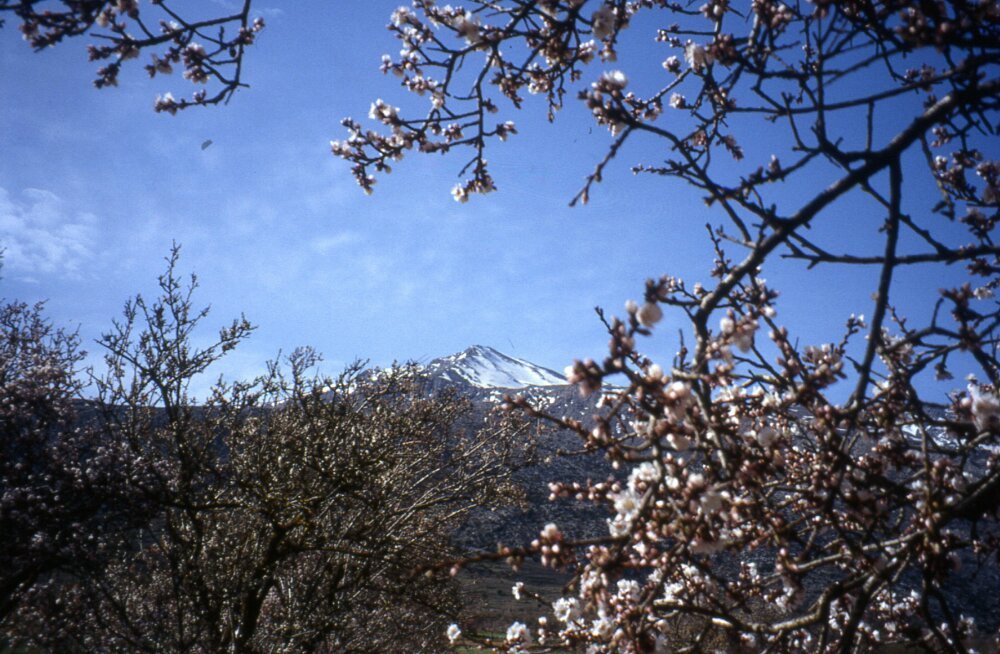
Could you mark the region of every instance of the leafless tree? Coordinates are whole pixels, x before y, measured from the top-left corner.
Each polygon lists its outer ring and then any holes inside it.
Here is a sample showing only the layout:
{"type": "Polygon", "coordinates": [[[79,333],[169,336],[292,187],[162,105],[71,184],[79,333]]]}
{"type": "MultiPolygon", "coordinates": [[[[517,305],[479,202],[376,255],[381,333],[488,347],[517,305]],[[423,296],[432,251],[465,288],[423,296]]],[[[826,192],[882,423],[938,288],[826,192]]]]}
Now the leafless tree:
{"type": "MultiPolygon", "coordinates": [[[[126,305],[123,317],[103,338],[107,372],[96,381],[97,397],[86,444],[68,440],[76,426],[71,416],[48,427],[47,438],[58,448],[102,447],[118,453],[117,495],[142,511],[140,521],[119,538],[105,538],[91,548],[102,551],[101,565],[23,580],[12,572],[13,598],[20,599],[4,627],[9,638],[53,651],[192,652],[325,652],[438,651],[445,645],[445,625],[459,613],[453,578],[447,574],[414,576],[415,567],[431,568],[456,555],[449,538],[471,511],[518,500],[519,491],[509,479],[526,437],[506,415],[470,423],[471,404],[452,394],[427,394],[417,369],[402,367],[373,372],[354,366],[334,380],[311,373],[319,357],[309,349],[298,350],[254,382],[217,383],[208,402],[196,403],[190,395],[190,382],[251,332],[245,318],[232,322],[211,345],[196,347],[192,339],[207,312],[191,305],[195,282],[184,284],[176,272],[176,248],[160,281],[160,298],[150,302],[139,296],[126,305]]],[[[53,375],[65,381],[67,399],[75,393],[70,342],[56,341],[56,360],[25,363],[22,385],[39,396],[54,388],[38,375],[53,375]]],[[[74,500],[15,496],[14,503],[33,514],[54,506],[54,520],[76,520],[74,500]]],[[[49,535],[42,523],[39,547],[85,536],[68,524],[49,535]]],[[[4,333],[24,351],[45,343],[44,334],[4,333]]],[[[13,404],[14,416],[23,421],[34,414],[13,404]]],[[[22,490],[4,481],[4,497],[22,490]]],[[[46,564],[30,551],[18,557],[46,564]]],[[[6,533],[32,536],[32,528],[6,533]]],[[[85,489],[67,489],[89,498],[85,489]]]]}

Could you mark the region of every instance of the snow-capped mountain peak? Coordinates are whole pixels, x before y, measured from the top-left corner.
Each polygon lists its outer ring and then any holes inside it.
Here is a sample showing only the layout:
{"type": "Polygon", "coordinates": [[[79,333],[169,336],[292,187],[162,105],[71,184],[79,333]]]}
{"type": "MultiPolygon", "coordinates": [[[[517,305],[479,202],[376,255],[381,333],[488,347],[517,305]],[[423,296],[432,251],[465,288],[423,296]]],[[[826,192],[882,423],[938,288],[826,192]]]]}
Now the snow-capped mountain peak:
{"type": "Polygon", "coordinates": [[[500,352],[488,346],[475,345],[459,353],[435,359],[428,364],[426,368],[431,375],[448,382],[459,383],[463,382],[478,388],[522,388],[532,386],[546,386],[563,385],[567,383],[562,375],[552,370],[500,352]]]}

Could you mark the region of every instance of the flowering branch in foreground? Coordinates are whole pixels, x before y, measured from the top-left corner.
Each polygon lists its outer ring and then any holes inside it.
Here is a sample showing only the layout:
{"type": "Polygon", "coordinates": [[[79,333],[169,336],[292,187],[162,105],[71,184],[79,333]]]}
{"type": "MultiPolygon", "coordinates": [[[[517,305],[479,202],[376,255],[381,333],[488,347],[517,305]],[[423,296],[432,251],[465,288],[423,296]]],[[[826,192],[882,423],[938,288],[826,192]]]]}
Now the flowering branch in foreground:
{"type": "Polygon", "coordinates": [[[54,2],[47,0],[0,0],[0,26],[5,13],[12,12],[20,21],[20,32],[33,48],[40,50],[57,45],[65,39],[87,34],[96,40],[88,48],[90,61],[102,62],[93,84],[98,88],[117,86],[122,67],[130,60],[138,59],[145,50],[151,58],[144,67],[150,78],[170,74],[179,67],[183,77],[199,87],[189,98],[176,98],[168,92],[156,98],[154,110],[172,114],[191,106],[214,105],[227,102],[239,88],[246,86],[242,79],[243,56],[247,47],[253,44],[264,25],[263,18],[251,18],[252,0],[243,0],[239,9],[232,14],[203,16],[187,7],[184,12],[174,9],[178,3],[165,0],[153,2],[151,7],[141,7],[138,0],[81,0],[54,2]]]}
{"type": "MultiPolygon", "coordinates": [[[[708,232],[715,252],[710,284],[691,284],[670,275],[648,280],[642,301],[628,303],[623,317],[602,317],[611,338],[606,358],[576,362],[566,374],[586,394],[602,393],[602,411],[587,422],[549,414],[516,397],[509,404],[576,433],[587,450],[605,453],[621,475],[602,482],[553,482],[552,493],[608,507],[607,537],[581,541],[550,524],[531,545],[472,555],[465,560],[537,558],[573,572],[572,592],[553,601],[553,616],[541,615],[537,629],[518,623],[486,645],[512,651],[583,645],[595,652],[703,651],[862,652],[893,643],[929,651],[968,652],[996,623],[977,624],[964,596],[977,578],[995,576],[1000,532],[1000,403],[997,355],[999,249],[995,242],[999,168],[985,147],[995,136],[998,96],[998,14],[994,3],[821,2],[797,5],[765,0],[742,6],[718,0],[694,8],[666,2],[589,1],[471,2],[457,8],[419,0],[394,12],[389,28],[401,44],[401,56],[384,58],[382,69],[430,104],[413,115],[380,99],[369,114],[380,130],[347,119],[348,139],[331,144],[366,191],[407,152],[470,151],[455,200],[495,189],[485,154],[488,141],[515,133],[503,112],[526,105],[525,93],[543,96],[551,120],[569,95],[581,99],[613,141],[573,202],[586,202],[628,138],[661,142],[664,160],[632,167],[699,193],[716,217],[708,232]],[[763,279],[764,270],[797,264],[803,269],[862,267],[872,271],[873,285],[856,298],[869,316],[845,316],[842,332],[814,345],[801,345],[792,314],[779,316],[780,294],[763,279]],[[965,279],[925,293],[930,306],[911,315],[898,282],[913,269],[963,268],[965,279]],[[618,45],[631,37],[648,38],[662,51],[662,80],[631,79],[618,45]],[[645,357],[638,345],[672,315],[683,328],[670,364],[645,357]],[[830,223],[840,220],[858,233],[855,239],[831,237],[830,223]],[[968,387],[942,391],[956,373],[969,378],[968,387]],[[864,205],[862,215],[842,216],[843,201],[864,205]],[[601,62],[607,69],[585,79],[586,68],[601,62]]],[[[453,641],[474,640],[457,625],[448,634],[453,641]]]]}

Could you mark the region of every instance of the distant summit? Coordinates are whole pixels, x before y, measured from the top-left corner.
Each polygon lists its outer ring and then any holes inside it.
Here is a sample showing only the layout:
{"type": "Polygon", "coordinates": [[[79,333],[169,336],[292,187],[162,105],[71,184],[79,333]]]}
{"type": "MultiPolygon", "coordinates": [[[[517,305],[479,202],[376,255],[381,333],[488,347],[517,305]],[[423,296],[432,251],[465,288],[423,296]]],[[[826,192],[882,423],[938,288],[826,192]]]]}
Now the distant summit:
{"type": "Polygon", "coordinates": [[[560,386],[568,384],[564,376],[552,370],[515,357],[508,356],[491,347],[475,345],[460,353],[432,360],[425,368],[432,378],[456,384],[465,384],[478,388],[522,388],[536,386],[560,386]]]}

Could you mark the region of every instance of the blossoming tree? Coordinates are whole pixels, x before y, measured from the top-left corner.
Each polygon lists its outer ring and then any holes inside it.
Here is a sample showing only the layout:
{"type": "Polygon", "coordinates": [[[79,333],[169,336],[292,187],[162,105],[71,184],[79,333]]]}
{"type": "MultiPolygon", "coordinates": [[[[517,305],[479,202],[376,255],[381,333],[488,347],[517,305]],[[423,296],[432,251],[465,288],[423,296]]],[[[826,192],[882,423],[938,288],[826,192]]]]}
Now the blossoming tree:
{"type": "Polygon", "coordinates": [[[510,403],[579,434],[588,450],[604,451],[624,476],[601,483],[552,483],[552,494],[605,504],[610,516],[605,537],[580,542],[551,524],[530,547],[503,549],[496,557],[540,556],[544,563],[575,570],[575,580],[536,630],[519,623],[490,645],[514,649],[585,644],[593,651],[866,651],[889,642],[934,651],[968,651],[976,631],[956,588],[957,568],[971,565],[986,578],[996,574],[1000,463],[994,449],[1000,429],[995,288],[1000,282],[996,243],[998,166],[985,149],[996,128],[999,13],[995,3],[801,2],[711,0],[699,7],[667,2],[554,0],[471,2],[453,7],[420,0],[393,13],[390,28],[403,49],[381,66],[427,102],[426,111],[407,111],[379,99],[369,113],[381,131],[346,119],[349,137],[332,143],[333,153],[351,162],[359,186],[371,193],[377,175],[411,152],[469,151],[465,178],[452,192],[458,202],[495,189],[485,153],[490,141],[517,133],[513,121],[491,115],[523,107],[526,93],[543,97],[553,120],[569,94],[577,94],[613,139],[573,202],[586,202],[627,138],[661,141],[665,160],[634,165],[633,172],[671,179],[700,194],[717,218],[708,233],[715,250],[711,285],[691,284],[669,275],[647,281],[642,301],[628,303],[623,317],[602,317],[612,338],[605,359],[578,361],[567,374],[585,393],[603,393],[604,412],[587,423],[547,414],[514,397],[510,403]],[[851,315],[831,342],[803,346],[778,314],[779,294],[761,276],[782,258],[819,266],[869,267],[877,271],[875,293],[857,297],[868,316],[851,315]],[[927,315],[908,316],[895,282],[907,269],[963,266],[967,278],[941,291],[927,315]],[[634,92],[617,49],[629,37],[658,42],[665,76],[651,93],[634,92]],[[687,321],[673,361],[653,361],[639,353],[640,339],[654,335],[667,309],[687,321]],[[866,235],[851,242],[823,236],[844,199],[864,196],[870,217],[866,235]],[[746,161],[741,128],[773,148],[764,161],[746,161]],[[968,389],[941,390],[954,370],[970,378],[968,389]],[[930,202],[913,188],[929,184],[938,190],[930,202]]]}
{"type": "Polygon", "coordinates": [[[0,626],[30,602],[34,590],[54,575],[86,574],[104,565],[104,556],[94,546],[96,541],[112,542],[131,525],[129,504],[115,492],[120,476],[113,451],[102,447],[95,448],[80,405],[76,402],[81,384],[77,375],[82,356],[76,335],[55,328],[44,319],[42,305],[31,306],[18,302],[5,302],[0,305],[0,534],[0,626]]]}

